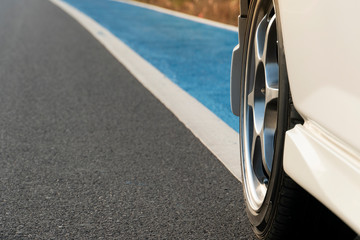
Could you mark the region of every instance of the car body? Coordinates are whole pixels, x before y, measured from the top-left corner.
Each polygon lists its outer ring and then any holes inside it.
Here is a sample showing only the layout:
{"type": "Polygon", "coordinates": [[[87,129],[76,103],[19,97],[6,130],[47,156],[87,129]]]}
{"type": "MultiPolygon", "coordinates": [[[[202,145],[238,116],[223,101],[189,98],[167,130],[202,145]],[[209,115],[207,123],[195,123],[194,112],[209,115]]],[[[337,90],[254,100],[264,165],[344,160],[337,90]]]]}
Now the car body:
{"type": "Polygon", "coordinates": [[[360,61],[358,57],[360,52],[360,28],[355,26],[357,16],[356,9],[360,7],[360,2],[355,1],[345,4],[339,1],[328,1],[324,0],[312,1],[299,1],[280,0],[279,5],[290,86],[294,103],[298,112],[305,118],[305,124],[294,129],[287,133],[285,142],[284,163],[285,170],[292,178],[324,204],[360,234],[360,142],[359,138],[360,134],[360,61]]]}
{"type": "MultiPolygon", "coordinates": [[[[360,7],[360,1],[349,1],[345,3],[337,0],[306,0],[302,1],[288,0],[275,0],[277,22],[281,21],[281,32],[286,61],[288,79],[294,106],[305,122],[298,125],[286,132],[283,156],[283,164],[285,172],[298,184],[333,212],[358,234],[360,234],[360,86],[360,29],[357,25],[358,11],[360,7]]],[[[241,47],[246,17],[246,3],[242,3],[242,14],[239,22],[240,46],[234,49],[233,57],[231,87],[231,101],[234,114],[239,115],[240,95],[239,87],[241,56],[242,52],[241,47]]]]}

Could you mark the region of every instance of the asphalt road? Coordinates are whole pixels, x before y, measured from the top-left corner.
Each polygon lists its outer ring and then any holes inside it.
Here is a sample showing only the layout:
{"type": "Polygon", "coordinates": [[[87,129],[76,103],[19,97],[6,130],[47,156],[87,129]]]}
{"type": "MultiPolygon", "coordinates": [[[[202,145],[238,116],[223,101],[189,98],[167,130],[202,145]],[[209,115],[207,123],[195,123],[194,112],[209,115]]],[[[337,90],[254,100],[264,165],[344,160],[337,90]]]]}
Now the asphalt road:
{"type": "Polygon", "coordinates": [[[0,239],[88,239],[92,238],[115,239],[254,239],[243,208],[241,185],[204,146],[191,133],[186,127],[153,96],[82,27],[58,8],[46,0],[1,0],[0,5],[0,206],[0,239]]]}

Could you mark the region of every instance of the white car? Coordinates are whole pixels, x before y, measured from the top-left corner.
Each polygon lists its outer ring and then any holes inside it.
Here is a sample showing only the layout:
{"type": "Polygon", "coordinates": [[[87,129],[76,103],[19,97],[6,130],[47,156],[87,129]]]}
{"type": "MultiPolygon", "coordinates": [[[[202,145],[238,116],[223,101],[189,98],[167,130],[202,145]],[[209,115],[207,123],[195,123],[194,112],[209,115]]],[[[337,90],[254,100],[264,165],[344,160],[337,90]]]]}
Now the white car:
{"type": "Polygon", "coordinates": [[[257,237],[262,239],[354,239],[360,232],[360,42],[359,12],[360,1],[318,0],[240,0],[239,33],[239,45],[235,47],[233,54],[231,84],[231,104],[233,113],[240,118],[240,146],[243,189],[248,216],[257,237]]]}

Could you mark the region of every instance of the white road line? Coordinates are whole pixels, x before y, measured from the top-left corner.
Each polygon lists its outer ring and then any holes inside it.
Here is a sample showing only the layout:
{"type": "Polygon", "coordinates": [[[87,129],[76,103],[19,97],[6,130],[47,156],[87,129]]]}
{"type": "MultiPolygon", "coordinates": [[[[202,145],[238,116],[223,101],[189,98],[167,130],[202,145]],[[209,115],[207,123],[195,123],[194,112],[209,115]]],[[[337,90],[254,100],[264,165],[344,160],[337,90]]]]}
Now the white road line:
{"type": "Polygon", "coordinates": [[[110,0],[116,2],[124,3],[144,8],[167,14],[186,19],[204,24],[216,27],[225,29],[231,31],[237,32],[238,28],[234,26],[214,21],[211,20],[198,17],[183,13],[178,12],[160,7],[144,3],[138,2],[131,0],[110,0]]]}
{"type": "Polygon", "coordinates": [[[49,0],[62,9],[76,20],[95,37],[98,41],[104,45],[107,50],[134,75],[141,84],[146,88],[157,98],[206,146],[227,168],[237,179],[241,181],[241,175],[239,155],[239,136],[237,132],[230,127],[213,113],[193,97],[176,85],[163,74],[131,49],[110,32],[92,19],[70,5],[60,0],[49,0]]]}

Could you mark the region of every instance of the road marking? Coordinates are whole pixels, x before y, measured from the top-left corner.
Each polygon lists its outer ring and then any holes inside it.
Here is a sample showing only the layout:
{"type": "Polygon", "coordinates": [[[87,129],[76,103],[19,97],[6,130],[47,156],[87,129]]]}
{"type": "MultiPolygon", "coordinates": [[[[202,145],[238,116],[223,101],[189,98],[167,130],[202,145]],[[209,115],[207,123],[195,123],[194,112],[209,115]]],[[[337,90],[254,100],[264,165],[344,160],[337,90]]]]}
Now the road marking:
{"type": "Polygon", "coordinates": [[[171,15],[196,22],[224,29],[236,32],[238,32],[238,28],[234,26],[214,21],[207,19],[202,18],[179,12],[159,7],[149,4],[138,2],[131,0],[111,0],[111,1],[129,4],[140,7],[149,9],[155,11],[171,15]]]}
{"type": "Polygon", "coordinates": [[[62,0],[91,18],[104,27],[166,76],[172,81],[195,98],[216,115],[236,131],[238,131],[239,123],[239,118],[232,114],[229,100],[230,92],[229,75],[230,77],[231,55],[234,47],[239,40],[236,32],[208,25],[130,4],[111,0],[62,0]]]}
{"type": "Polygon", "coordinates": [[[237,179],[241,181],[240,159],[239,148],[239,136],[237,132],[230,127],[213,113],[193,97],[179,87],[158,70],[140,56],[110,32],[92,19],[72,6],[60,0],[49,0],[59,7],[75,19],[86,29],[121,63],[125,66],[134,77],[158,99],[197,137],[224,165],[237,179]]]}

